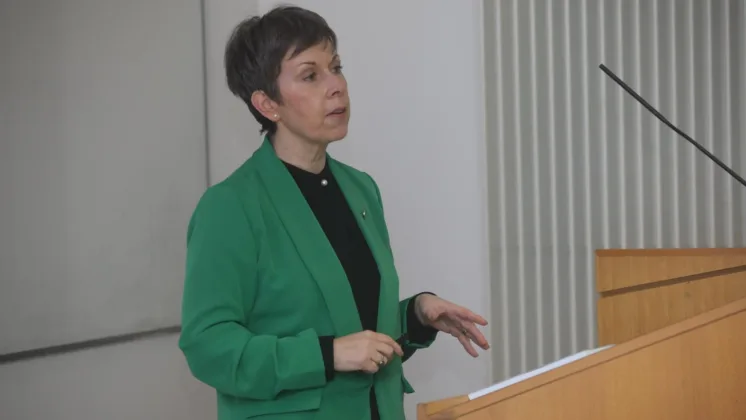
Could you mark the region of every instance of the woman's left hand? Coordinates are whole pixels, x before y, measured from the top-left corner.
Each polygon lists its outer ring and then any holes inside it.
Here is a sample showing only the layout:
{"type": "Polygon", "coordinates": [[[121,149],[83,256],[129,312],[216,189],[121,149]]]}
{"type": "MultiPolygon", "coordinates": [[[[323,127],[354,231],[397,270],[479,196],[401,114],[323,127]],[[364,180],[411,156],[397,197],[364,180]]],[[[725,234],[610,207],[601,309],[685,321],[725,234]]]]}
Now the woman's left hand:
{"type": "Polygon", "coordinates": [[[485,350],[489,349],[489,345],[485,337],[479,330],[477,325],[486,326],[488,322],[482,317],[465,308],[431,294],[424,294],[417,296],[415,303],[416,314],[421,323],[456,337],[467,352],[474,357],[478,357],[478,353],[472,344],[472,342],[485,350]]]}

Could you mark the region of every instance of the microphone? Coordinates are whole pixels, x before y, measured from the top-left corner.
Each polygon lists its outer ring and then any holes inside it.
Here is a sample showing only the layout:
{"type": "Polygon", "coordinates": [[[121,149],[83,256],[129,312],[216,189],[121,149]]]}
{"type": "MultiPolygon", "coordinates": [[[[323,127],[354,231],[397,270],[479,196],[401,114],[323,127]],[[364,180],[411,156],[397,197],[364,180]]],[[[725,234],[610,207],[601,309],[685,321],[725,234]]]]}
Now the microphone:
{"type": "Polygon", "coordinates": [[[608,76],[618,84],[634,98],[639,102],[661,121],[683,137],[734,178],[746,188],[746,181],[741,176],[715,156],[708,150],[666,119],[662,114],[649,104],[638,94],[603,64],[600,64],[600,69],[605,72],[608,76]]]}

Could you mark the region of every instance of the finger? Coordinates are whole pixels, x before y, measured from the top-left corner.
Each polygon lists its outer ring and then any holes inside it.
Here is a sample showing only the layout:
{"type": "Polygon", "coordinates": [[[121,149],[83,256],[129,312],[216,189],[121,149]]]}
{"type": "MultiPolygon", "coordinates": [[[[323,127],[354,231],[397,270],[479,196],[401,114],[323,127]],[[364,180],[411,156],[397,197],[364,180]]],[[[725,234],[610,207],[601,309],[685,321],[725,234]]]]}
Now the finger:
{"type": "Polygon", "coordinates": [[[367,361],[363,367],[363,371],[367,373],[373,374],[378,372],[379,368],[379,364],[377,363],[376,363],[372,358],[367,361]]]}
{"type": "Polygon", "coordinates": [[[482,326],[486,326],[488,323],[486,319],[463,307],[459,307],[454,310],[457,317],[464,321],[475,323],[482,326]]]}
{"type": "MultiPolygon", "coordinates": [[[[478,357],[478,354],[474,347],[472,346],[470,338],[470,332],[459,323],[453,320],[449,320],[445,326],[448,331],[447,332],[457,338],[464,348],[470,355],[474,357],[478,357]]],[[[477,329],[477,333],[481,334],[477,329]]],[[[477,328],[474,326],[475,330],[477,328]]]]}
{"type": "Polygon", "coordinates": [[[466,335],[459,335],[458,340],[462,345],[467,352],[469,354],[473,357],[478,357],[478,354],[476,350],[472,345],[470,340],[469,339],[466,335]]]}
{"type": "Polygon", "coordinates": [[[451,319],[445,319],[437,324],[437,325],[440,330],[453,336],[457,338],[462,335],[465,335],[465,330],[461,326],[459,321],[451,319]]]}
{"type": "Polygon", "coordinates": [[[452,314],[449,314],[449,323],[456,324],[459,331],[459,334],[468,336],[475,344],[484,349],[489,349],[489,344],[484,336],[471,318],[474,318],[485,322],[484,319],[464,308],[460,308],[465,312],[456,311],[452,314]]]}
{"type": "Polygon", "coordinates": [[[394,352],[400,356],[403,356],[403,351],[400,345],[392,338],[384,334],[376,334],[376,340],[380,343],[386,344],[392,348],[394,352]]]}
{"type": "Polygon", "coordinates": [[[379,352],[375,351],[374,351],[369,358],[370,362],[375,365],[375,370],[377,371],[387,364],[388,360],[388,358],[383,354],[379,352]]]}
{"type": "Polygon", "coordinates": [[[386,359],[386,362],[392,359],[395,349],[390,345],[386,343],[379,343],[381,342],[377,343],[375,348],[380,355],[386,359]]]}
{"type": "Polygon", "coordinates": [[[480,347],[485,350],[489,349],[489,344],[487,340],[481,331],[472,323],[462,322],[461,323],[462,328],[462,332],[472,341],[480,347]]]}

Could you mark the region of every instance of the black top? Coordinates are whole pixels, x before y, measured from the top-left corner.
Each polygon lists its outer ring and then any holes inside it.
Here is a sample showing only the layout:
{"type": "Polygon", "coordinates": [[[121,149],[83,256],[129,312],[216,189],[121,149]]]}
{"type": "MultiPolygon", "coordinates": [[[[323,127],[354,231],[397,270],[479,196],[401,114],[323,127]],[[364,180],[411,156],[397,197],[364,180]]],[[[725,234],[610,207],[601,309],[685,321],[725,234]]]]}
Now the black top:
{"type": "MultiPolygon", "coordinates": [[[[348,278],[360,318],[363,330],[377,331],[378,308],[380,289],[380,275],[377,264],[361,230],[338,184],[327,166],[318,174],[312,173],[286,163],[288,169],[306,200],[334,250],[348,278]]],[[[412,299],[407,309],[407,331],[411,342],[427,342],[433,338],[437,331],[420,323],[416,316],[412,299]]],[[[328,380],[334,380],[333,343],[334,337],[319,337],[328,380]]],[[[371,387],[371,408],[373,420],[379,419],[375,396],[371,387]]]]}

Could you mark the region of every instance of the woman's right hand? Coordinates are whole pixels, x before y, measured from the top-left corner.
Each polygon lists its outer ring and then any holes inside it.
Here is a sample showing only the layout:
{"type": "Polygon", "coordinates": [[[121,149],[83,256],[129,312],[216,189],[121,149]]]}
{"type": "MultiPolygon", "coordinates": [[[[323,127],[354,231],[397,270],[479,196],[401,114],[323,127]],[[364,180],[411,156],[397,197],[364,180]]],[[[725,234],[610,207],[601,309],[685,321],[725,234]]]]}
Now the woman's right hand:
{"type": "Polygon", "coordinates": [[[358,332],[347,336],[335,339],[333,343],[334,355],[334,367],[336,371],[344,372],[353,371],[363,371],[369,373],[375,373],[393,358],[394,353],[403,357],[403,352],[400,346],[390,337],[386,335],[371,331],[358,332]]]}

